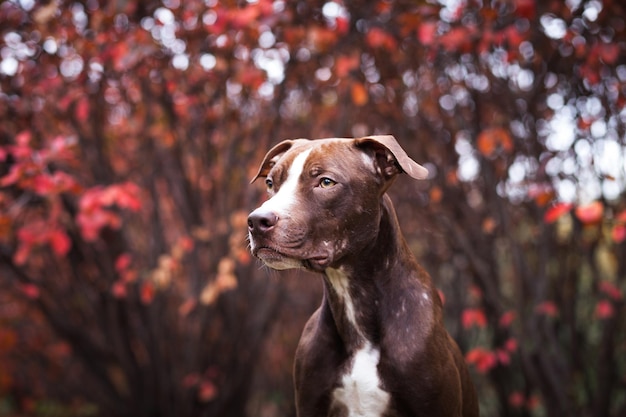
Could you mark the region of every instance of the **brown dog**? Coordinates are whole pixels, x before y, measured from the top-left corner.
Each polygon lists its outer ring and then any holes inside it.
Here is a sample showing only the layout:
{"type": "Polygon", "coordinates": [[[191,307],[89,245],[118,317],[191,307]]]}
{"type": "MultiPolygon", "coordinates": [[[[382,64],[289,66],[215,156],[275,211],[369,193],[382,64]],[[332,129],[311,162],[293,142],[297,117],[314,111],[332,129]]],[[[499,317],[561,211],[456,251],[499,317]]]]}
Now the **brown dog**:
{"type": "Polygon", "coordinates": [[[399,173],[405,172],[415,179],[425,179],[427,170],[409,158],[392,136],[373,136],[357,139],[287,140],[275,146],[267,153],[255,178],[264,177],[271,198],[248,217],[251,252],[270,267],[276,269],[302,268],[323,274],[325,292],[321,306],[307,322],[297,349],[294,374],[298,417],[336,416],[340,417],[479,416],[477,398],[461,352],[443,326],[441,302],[428,274],[417,264],[401,233],[392,204],[385,192],[399,173]]]}

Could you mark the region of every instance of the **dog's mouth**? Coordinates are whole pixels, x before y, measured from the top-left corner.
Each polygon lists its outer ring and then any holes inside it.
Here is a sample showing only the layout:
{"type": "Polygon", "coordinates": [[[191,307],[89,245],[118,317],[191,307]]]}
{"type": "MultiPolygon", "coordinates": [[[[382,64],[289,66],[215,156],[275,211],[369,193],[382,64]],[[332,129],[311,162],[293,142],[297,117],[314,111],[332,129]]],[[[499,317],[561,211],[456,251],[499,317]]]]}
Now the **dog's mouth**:
{"type": "Polygon", "coordinates": [[[327,255],[318,255],[306,258],[293,254],[288,254],[271,247],[260,247],[254,249],[253,254],[264,263],[271,268],[279,270],[304,268],[310,270],[321,272],[330,265],[330,257],[327,255]]]}

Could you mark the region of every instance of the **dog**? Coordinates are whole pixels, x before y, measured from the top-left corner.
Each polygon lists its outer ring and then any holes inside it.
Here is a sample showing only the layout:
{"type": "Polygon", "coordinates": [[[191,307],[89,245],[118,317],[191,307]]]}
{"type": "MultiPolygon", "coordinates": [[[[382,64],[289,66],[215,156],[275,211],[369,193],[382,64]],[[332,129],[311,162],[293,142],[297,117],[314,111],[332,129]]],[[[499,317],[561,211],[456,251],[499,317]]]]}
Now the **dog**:
{"type": "Polygon", "coordinates": [[[324,293],[321,305],[306,323],[296,351],[294,370],[297,417],[418,417],[479,416],[476,393],[461,351],[443,326],[441,299],[428,274],[417,263],[402,235],[392,203],[386,192],[399,173],[406,173],[414,179],[425,179],[429,171],[408,157],[392,135],[352,139],[334,138],[314,140],[300,139],[283,141],[269,150],[252,182],[264,177],[270,198],[248,216],[248,230],[251,252],[267,266],[279,270],[298,268],[320,273],[324,283],[324,293]]]}

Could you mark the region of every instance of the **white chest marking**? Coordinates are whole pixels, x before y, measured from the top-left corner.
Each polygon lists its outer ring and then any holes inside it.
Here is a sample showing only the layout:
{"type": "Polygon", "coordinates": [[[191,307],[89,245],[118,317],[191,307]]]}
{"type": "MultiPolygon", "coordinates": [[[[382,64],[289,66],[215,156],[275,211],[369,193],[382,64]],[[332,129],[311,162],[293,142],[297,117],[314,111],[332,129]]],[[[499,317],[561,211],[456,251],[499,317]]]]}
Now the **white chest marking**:
{"type": "Polygon", "coordinates": [[[348,417],[381,417],[387,409],[390,398],[390,394],[380,388],[380,381],[378,375],[377,367],[380,357],[380,351],[372,346],[368,341],[364,346],[356,352],[351,369],[347,373],[343,375],[341,382],[342,386],[334,390],[333,395],[334,401],[341,403],[348,409],[348,417]]]}
{"type": "Polygon", "coordinates": [[[329,268],[325,272],[332,286],[337,294],[343,301],[347,320],[361,337],[363,342],[362,347],[356,351],[352,359],[352,365],[341,378],[341,386],[333,390],[333,401],[346,407],[348,411],[347,417],[381,417],[387,409],[391,395],[380,388],[380,381],[377,368],[380,360],[380,351],[371,344],[363,334],[356,320],[355,306],[349,291],[349,278],[340,270],[329,268]]]}
{"type": "Polygon", "coordinates": [[[312,149],[309,149],[302,152],[295,157],[288,171],[286,180],[281,186],[278,192],[261,206],[265,210],[276,213],[280,217],[284,216],[292,208],[296,201],[298,184],[306,161],[312,149]]]}

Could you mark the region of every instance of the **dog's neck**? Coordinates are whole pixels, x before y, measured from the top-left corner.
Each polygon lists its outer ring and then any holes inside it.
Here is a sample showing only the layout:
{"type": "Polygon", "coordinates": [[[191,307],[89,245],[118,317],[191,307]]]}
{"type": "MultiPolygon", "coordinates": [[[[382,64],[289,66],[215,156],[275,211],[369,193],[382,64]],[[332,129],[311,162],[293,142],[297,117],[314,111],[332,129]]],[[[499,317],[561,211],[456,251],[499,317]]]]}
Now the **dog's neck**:
{"type": "Polygon", "coordinates": [[[381,310],[389,307],[380,305],[386,299],[384,295],[392,279],[402,279],[408,276],[408,271],[415,266],[413,257],[400,231],[396,214],[386,194],[381,201],[381,214],[377,237],[375,241],[358,253],[351,254],[338,268],[327,268],[324,273],[324,285],[325,289],[324,304],[325,314],[330,315],[347,351],[353,351],[361,348],[367,343],[377,345],[381,335],[381,310]],[[401,252],[405,252],[402,257],[397,255],[401,252]],[[400,261],[408,259],[408,263],[400,261]]]}

